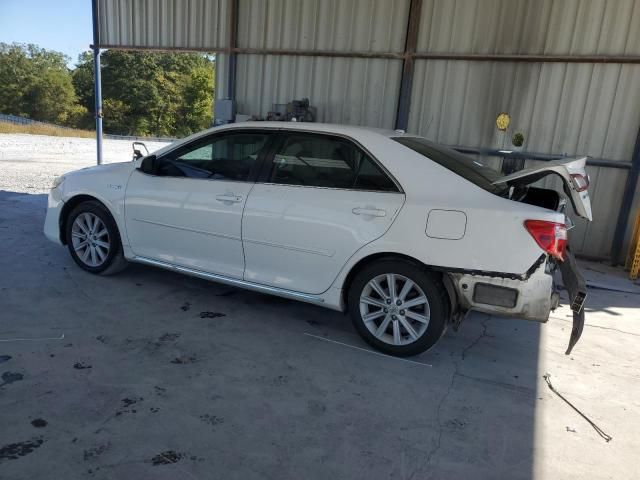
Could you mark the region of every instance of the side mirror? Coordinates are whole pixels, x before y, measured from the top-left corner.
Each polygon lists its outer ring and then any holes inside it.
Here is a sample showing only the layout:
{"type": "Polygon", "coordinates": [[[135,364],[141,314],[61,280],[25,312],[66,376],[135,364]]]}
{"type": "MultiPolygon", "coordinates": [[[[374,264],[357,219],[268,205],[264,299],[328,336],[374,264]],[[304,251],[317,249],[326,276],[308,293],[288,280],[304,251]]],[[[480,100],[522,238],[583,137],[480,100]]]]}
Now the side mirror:
{"type": "Polygon", "coordinates": [[[136,141],[132,143],[133,152],[133,156],[132,160],[134,161],[144,156],[146,156],[142,154],[141,147],[145,149],[146,155],[150,155],[145,143],[136,141]],[[136,148],[136,146],[140,146],[141,148],[136,148]]]}
{"type": "Polygon", "coordinates": [[[138,168],[138,169],[144,173],[149,174],[153,174],[155,169],[155,165],[156,157],[155,155],[148,155],[148,156],[144,158],[141,164],[138,168]]]}

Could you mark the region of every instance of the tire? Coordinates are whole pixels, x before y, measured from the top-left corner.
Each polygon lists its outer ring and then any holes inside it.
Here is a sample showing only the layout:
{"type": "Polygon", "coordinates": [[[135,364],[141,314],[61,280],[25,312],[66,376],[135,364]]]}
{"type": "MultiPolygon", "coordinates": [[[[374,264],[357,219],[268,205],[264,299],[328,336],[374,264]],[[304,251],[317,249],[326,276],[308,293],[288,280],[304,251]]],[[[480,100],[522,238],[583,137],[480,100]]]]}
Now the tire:
{"type": "Polygon", "coordinates": [[[124,257],[120,235],[115,221],[107,209],[99,201],[87,201],[78,205],[72,210],[67,218],[65,228],[65,236],[68,248],[72,258],[82,269],[91,273],[105,275],[111,275],[121,271],[129,264],[124,257]]]}
{"type": "Polygon", "coordinates": [[[367,266],[357,273],[348,291],[348,308],[354,327],[367,343],[378,350],[394,356],[410,356],[419,354],[431,348],[445,332],[449,317],[449,305],[446,289],[437,275],[411,262],[400,259],[382,259],[367,266]],[[395,284],[395,293],[389,291],[389,283],[395,284]]]}

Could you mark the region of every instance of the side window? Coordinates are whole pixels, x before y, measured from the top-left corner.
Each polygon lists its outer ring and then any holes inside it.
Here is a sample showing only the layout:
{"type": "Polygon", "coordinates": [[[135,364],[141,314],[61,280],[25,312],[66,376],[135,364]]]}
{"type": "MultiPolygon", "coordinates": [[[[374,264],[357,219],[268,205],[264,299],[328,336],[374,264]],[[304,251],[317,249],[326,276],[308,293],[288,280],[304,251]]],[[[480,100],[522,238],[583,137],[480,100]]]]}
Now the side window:
{"type": "Polygon", "coordinates": [[[225,135],[218,135],[205,141],[197,141],[168,154],[158,159],[158,164],[155,174],[161,176],[167,176],[242,181],[246,181],[252,169],[256,164],[259,153],[264,148],[269,135],[262,133],[236,133],[225,135]]]}
{"type": "Polygon", "coordinates": [[[386,191],[397,191],[396,186],[386,174],[359,148],[351,142],[338,138],[312,134],[290,134],[276,152],[274,158],[269,180],[271,183],[334,188],[386,191]]]}

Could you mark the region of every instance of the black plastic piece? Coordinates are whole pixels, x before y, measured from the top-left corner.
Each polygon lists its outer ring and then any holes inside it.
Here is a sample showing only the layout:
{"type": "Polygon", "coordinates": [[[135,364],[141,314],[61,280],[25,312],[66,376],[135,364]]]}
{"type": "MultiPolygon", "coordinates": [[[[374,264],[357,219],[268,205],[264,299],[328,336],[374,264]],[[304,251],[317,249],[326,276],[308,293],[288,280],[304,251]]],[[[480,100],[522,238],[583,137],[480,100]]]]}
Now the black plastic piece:
{"type": "Polygon", "coordinates": [[[571,251],[567,249],[565,255],[565,259],[560,265],[560,269],[564,285],[568,293],[571,307],[573,314],[573,326],[568,347],[565,353],[568,356],[580,338],[583,331],[585,318],[584,306],[587,295],[586,283],[582,275],[579,271],[574,257],[571,251]]]}

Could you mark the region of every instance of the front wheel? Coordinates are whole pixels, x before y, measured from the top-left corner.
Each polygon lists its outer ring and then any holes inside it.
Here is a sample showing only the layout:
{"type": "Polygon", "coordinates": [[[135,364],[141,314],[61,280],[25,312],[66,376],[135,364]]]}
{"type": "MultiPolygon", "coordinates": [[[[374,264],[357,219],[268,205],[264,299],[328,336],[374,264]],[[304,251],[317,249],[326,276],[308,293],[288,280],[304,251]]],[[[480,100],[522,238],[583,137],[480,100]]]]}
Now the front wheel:
{"type": "Polygon", "coordinates": [[[116,223],[107,209],[97,201],[88,201],[80,204],[71,211],[66,223],[66,237],[68,248],[73,259],[81,268],[92,273],[107,275],[117,273],[126,267],[127,263],[124,257],[119,233],[116,223]]]}
{"type": "Polygon", "coordinates": [[[446,290],[438,277],[431,272],[408,261],[390,259],[376,262],[366,267],[356,275],[349,291],[348,304],[352,321],[356,329],[366,342],[375,348],[389,354],[397,356],[409,356],[421,353],[432,347],[440,338],[445,330],[449,313],[446,290]]]}

